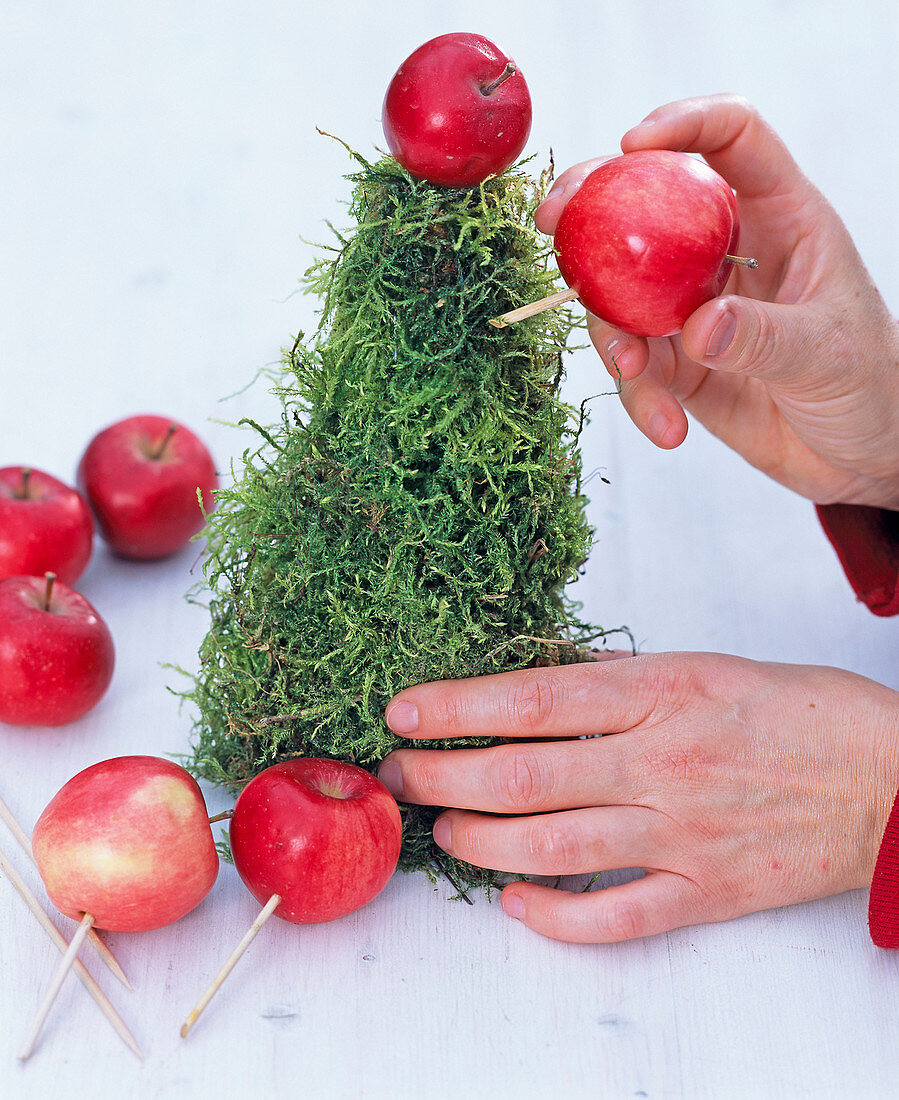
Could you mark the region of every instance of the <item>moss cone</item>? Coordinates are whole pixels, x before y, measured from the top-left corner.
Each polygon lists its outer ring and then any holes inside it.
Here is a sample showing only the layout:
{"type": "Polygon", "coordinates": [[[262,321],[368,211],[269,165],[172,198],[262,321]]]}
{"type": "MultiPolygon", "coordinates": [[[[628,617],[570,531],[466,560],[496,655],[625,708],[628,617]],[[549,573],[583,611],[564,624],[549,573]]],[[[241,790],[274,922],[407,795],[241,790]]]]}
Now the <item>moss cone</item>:
{"type": "MultiPolygon", "coordinates": [[[[259,445],[245,454],[242,476],[218,495],[218,510],[209,518],[206,573],[211,620],[191,698],[197,709],[193,769],[200,776],[237,787],[267,765],[295,755],[337,756],[371,769],[401,741],[384,726],[383,709],[394,693],[413,683],[585,659],[584,644],[604,632],[583,625],[564,590],[586,559],[590,543],[577,439],[584,418],[559,401],[564,346],[572,323],[566,311],[555,311],[500,331],[488,319],[555,290],[546,243],[530,226],[543,185],[514,170],[471,190],[445,189],[411,179],[392,159],[370,165],[359,157],[350,212],[358,225],[306,277],[323,302],[316,338],[286,351],[276,391],[282,414],[274,427],[255,426],[259,445]]],[[[435,809],[404,806],[403,868],[441,867],[463,885],[492,883],[494,875],[438,855],[429,838],[435,809]]]]}

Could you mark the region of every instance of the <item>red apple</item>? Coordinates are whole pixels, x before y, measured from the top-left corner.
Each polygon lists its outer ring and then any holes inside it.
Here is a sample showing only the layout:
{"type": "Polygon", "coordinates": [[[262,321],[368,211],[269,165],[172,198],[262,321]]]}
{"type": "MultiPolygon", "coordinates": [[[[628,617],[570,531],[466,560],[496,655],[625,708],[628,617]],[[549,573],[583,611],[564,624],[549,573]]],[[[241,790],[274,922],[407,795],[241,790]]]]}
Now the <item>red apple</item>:
{"type": "Polygon", "coordinates": [[[45,578],[19,576],[0,579],[0,721],[19,726],[57,726],[79,719],[97,704],[109,685],[114,667],[114,646],[108,627],[92,605],[81,595],[60,582],[53,582],[52,574],[45,578]]]}
{"type": "Polygon", "coordinates": [[[733,190],[710,166],[688,154],[662,150],[630,152],[606,161],[590,174],[562,211],[554,238],[559,270],[586,309],[617,328],[641,336],[665,336],[679,332],[692,312],[723,290],[732,266],[726,258],[737,250],[739,219],[733,190]]]}
{"type": "Polygon", "coordinates": [[[382,110],[383,130],[392,155],[414,176],[448,187],[471,187],[505,170],[517,159],[526,142],[531,126],[531,100],[525,80],[512,61],[484,36],[467,33],[451,33],[434,38],[416,49],[397,71],[388,88],[382,110]]]}
{"type": "Polygon", "coordinates": [[[17,575],[41,576],[50,571],[66,584],[73,584],[85,569],[92,552],[93,525],[88,504],[77,490],[41,470],[20,466],[0,468],[0,578],[17,575]]]}
{"type": "Polygon", "coordinates": [[[96,515],[101,533],[112,550],[123,557],[144,560],[166,557],[184,546],[204,525],[204,513],[213,507],[213,493],[218,484],[213,459],[203,442],[186,427],[167,417],[139,414],[110,425],[91,440],[79,464],[78,481],[96,515]],[[198,491],[204,504],[200,507],[198,491]]]}
{"type": "Polygon", "coordinates": [[[95,926],[112,931],[137,932],[161,927],[182,917],[198,905],[212,888],[218,872],[218,858],[204,800],[197,783],[183,768],[168,760],[147,756],[126,756],[102,761],[81,771],[64,785],[44,810],[35,826],[32,840],[35,859],[51,900],[61,912],[79,921],[86,912],[95,917],[95,926]]]}
{"type": "Polygon", "coordinates": [[[254,897],[264,905],[275,894],[282,896],[275,914],[294,923],[324,922],[341,917],[368,903],[384,888],[397,866],[401,839],[401,822],[397,804],[387,789],[374,775],[353,765],[328,759],[296,758],[271,767],[260,773],[244,788],[236,802],[230,825],[230,841],[235,867],[254,897]]]}

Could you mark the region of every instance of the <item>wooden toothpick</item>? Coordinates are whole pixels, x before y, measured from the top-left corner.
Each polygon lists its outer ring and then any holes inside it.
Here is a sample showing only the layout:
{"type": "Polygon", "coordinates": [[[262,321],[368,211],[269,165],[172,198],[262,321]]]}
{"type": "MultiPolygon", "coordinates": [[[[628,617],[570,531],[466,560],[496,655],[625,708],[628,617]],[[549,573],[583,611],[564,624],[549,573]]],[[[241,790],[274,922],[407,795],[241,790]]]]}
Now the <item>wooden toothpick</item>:
{"type": "MultiPolygon", "coordinates": [[[[502,328],[572,301],[576,300],[578,296],[577,292],[568,288],[508,312],[498,317],[490,319],[489,323],[495,327],[502,328]]],[[[754,258],[727,254],[724,260],[729,263],[742,266],[752,269],[758,269],[758,261],[754,258]]]]}
{"type": "MultiPolygon", "coordinates": [[[[109,948],[99,935],[95,929],[91,928],[88,934],[88,939],[107,967],[124,986],[130,990],[133,988],[119,963],[109,948]]],[[[19,844],[34,863],[34,857],[31,842],[5,801],[0,796],[0,816],[6,824],[19,844]]]]}
{"type": "Polygon", "coordinates": [[[65,979],[72,968],[80,948],[94,920],[90,914],[85,913],[58,967],[50,986],[38,1011],[30,1031],[18,1056],[19,1060],[25,1060],[30,1056],[42,1028],[65,979]]]}
{"type": "MultiPolygon", "coordinates": [[[[64,956],[70,946],[53,923],[30,888],[10,863],[4,854],[0,850],[0,868],[21,896],[41,925],[64,956]]],[[[94,999],[119,1036],[138,1057],[143,1058],[143,1054],[135,1039],[109,1000],[80,960],[76,959],[73,966],[76,975],[94,999]]]]}
{"type": "Polygon", "coordinates": [[[180,1032],[182,1038],[186,1038],[199,1017],[247,949],[252,941],[283,899],[275,893],[266,904],[246,934],[238,945],[185,1021],[180,1032]]]}
{"type": "Polygon", "coordinates": [[[508,312],[496,318],[492,318],[489,323],[495,327],[501,328],[575,300],[578,296],[576,291],[568,288],[508,312]]]}

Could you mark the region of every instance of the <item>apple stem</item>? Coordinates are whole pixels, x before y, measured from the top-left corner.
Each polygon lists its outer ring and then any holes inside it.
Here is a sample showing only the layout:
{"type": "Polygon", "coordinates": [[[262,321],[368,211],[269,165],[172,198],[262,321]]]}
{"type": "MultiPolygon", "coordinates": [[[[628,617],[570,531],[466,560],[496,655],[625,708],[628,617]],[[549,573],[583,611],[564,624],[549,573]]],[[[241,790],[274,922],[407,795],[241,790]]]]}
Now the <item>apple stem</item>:
{"type": "Polygon", "coordinates": [[[759,266],[758,262],[755,258],[738,256],[727,254],[724,261],[734,264],[747,267],[751,269],[755,269],[759,266]]]}
{"type": "Polygon", "coordinates": [[[234,809],[229,809],[208,818],[210,825],[221,821],[231,819],[234,815],[234,809]]]}
{"type": "Polygon", "coordinates": [[[279,894],[273,894],[222,968],[187,1018],[180,1031],[181,1037],[185,1039],[199,1017],[249,946],[252,941],[283,899],[279,894]]]}
{"type": "Polygon", "coordinates": [[[162,459],[170,441],[178,429],[178,425],[174,424],[170,424],[165,436],[156,450],[150,453],[150,458],[154,460],[158,460],[162,459]]]}
{"type": "Polygon", "coordinates": [[[481,92],[485,97],[490,95],[517,71],[514,63],[510,61],[498,78],[488,85],[481,87],[481,92]]]}
{"type": "Polygon", "coordinates": [[[55,573],[47,571],[45,575],[46,582],[44,596],[44,610],[48,612],[51,610],[51,603],[54,586],[57,577],[55,573]]]}
{"type": "Polygon", "coordinates": [[[32,474],[31,468],[23,467],[21,471],[21,477],[22,479],[20,499],[25,500],[30,499],[30,485],[32,474]]]}

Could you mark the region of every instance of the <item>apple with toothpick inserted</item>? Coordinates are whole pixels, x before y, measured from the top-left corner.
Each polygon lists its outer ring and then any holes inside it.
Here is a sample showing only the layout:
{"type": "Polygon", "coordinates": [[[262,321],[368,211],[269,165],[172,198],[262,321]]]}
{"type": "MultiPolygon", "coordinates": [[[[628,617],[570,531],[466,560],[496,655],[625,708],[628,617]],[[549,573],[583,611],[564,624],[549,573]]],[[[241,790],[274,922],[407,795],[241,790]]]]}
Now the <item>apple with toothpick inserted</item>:
{"type": "Polygon", "coordinates": [[[291,923],[316,923],[338,919],[364,906],[383,890],[396,868],[400,851],[402,827],[398,806],[389,791],[374,775],[352,764],[330,759],[295,758],[265,769],[246,785],[236,802],[230,824],[230,847],[238,874],[263,909],[186,1020],[180,1032],[185,1038],[211,999],[272,913],[291,923]]]}
{"type": "Polygon", "coordinates": [[[60,911],[80,923],[53,978],[19,1054],[20,1060],[29,1057],[56,997],[85,937],[96,927],[123,932],[147,931],[172,923],[193,910],[206,896],[217,878],[218,858],[203,797],[194,778],[172,761],[146,756],[127,756],[106,760],[85,769],[64,784],[39,817],[32,838],[33,855],[50,898],[60,911]]]}
{"type": "Polygon", "coordinates": [[[734,263],[755,269],[755,259],[735,255],[739,239],[739,215],[734,193],[724,179],[704,162],[685,153],[663,150],[629,152],[603,162],[587,177],[562,210],[553,239],[559,270],[570,289],[518,308],[490,321],[499,328],[577,299],[592,313],[614,327],[641,337],[669,336],[680,332],[687,318],[701,305],[723,292],[734,263]]]}
{"type": "Polygon", "coordinates": [[[218,483],[214,463],[206,445],[188,428],[170,418],[153,415],[137,415],[118,421],[97,434],[88,445],[78,465],[78,483],[90,503],[104,539],[118,556],[140,560],[164,558],[182,548],[204,525],[205,515],[213,506],[213,495],[218,483]]]}
{"type": "Polygon", "coordinates": [[[97,611],[82,595],[57,580],[51,572],[44,578],[23,576],[0,579],[0,722],[21,726],[58,726],[74,721],[87,713],[98,703],[108,688],[114,668],[114,644],[108,627],[97,611]]]}
{"type": "Polygon", "coordinates": [[[87,502],[77,490],[43,471],[25,466],[13,466],[0,469],[0,577],[23,575],[42,576],[50,570],[66,585],[72,585],[83,572],[90,558],[93,538],[93,523],[87,502]]]}
{"type": "Polygon", "coordinates": [[[412,175],[446,187],[472,187],[508,168],[519,156],[529,136],[532,115],[530,95],[525,80],[514,62],[485,37],[469,33],[450,33],[432,39],[415,50],[398,69],[387,90],[382,111],[383,130],[391,153],[412,175]]]}
{"type": "Polygon", "coordinates": [[[123,756],[99,762],[78,773],[62,787],[38,818],[32,840],[35,860],[51,899],[60,911],[77,920],[89,913],[98,928],[122,932],[140,932],[173,923],[200,904],[214,884],[218,869],[218,858],[202,793],[192,775],[174,762],[151,756],[123,756]]]}
{"type": "Polygon", "coordinates": [[[369,772],[348,763],[326,759],[298,758],[270,767],[255,777],[239,795],[230,824],[230,844],[236,870],[254,897],[263,904],[275,893],[282,897],[276,915],[295,923],[323,922],[342,917],[368,903],[383,889],[396,867],[400,849],[401,823],[397,803],[384,785],[369,772]]]}
{"type": "Polygon", "coordinates": [[[585,307],[606,322],[629,333],[647,337],[671,335],[681,330],[685,321],[700,305],[721,293],[727,281],[739,239],[739,218],[734,193],[724,179],[707,164],[685,153],[662,150],[628,152],[603,163],[591,173],[564,208],[555,231],[554,244],[560,273],[585,307]]]}

